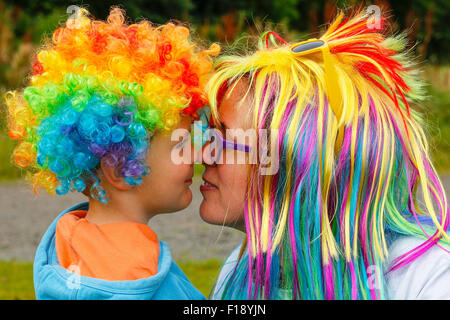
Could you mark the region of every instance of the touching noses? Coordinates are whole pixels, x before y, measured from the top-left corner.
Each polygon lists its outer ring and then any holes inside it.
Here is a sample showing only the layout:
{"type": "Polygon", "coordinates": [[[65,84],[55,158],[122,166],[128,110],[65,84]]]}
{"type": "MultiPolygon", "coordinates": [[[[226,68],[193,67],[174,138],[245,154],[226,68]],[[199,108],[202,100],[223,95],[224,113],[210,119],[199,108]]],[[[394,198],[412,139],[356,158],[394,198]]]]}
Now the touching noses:
{"type": "Polygon", "coordinates": [[[203,145],[201,149],[201,153],[199,155],[201,158],[201,162],[203,165],[207,165],[212,166],[217,164],[217,160],[215,156],[215,152],[217,152],[211,146],[211,140],[209,140],[203,145]]]}

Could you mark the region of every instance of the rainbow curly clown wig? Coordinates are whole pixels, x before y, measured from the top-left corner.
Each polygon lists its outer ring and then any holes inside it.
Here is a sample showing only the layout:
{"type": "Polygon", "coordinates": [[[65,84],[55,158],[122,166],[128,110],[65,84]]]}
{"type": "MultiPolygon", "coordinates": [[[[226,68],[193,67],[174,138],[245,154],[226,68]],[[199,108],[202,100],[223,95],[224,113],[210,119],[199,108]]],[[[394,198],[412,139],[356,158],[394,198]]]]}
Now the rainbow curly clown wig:
{"type": "Polygon", "coordinates": [[[275,175],[259,175],[257,165],[250,165],[247,201],[245,207],[246,241],[237,266],[224,283],[223,299],[386,299],[385,273],[402,267],[437,245],[448,252],[450,215],[445,192],[429,157],[429,148],[422,127],[422,116],[411,106],[425,98],[417,69],[405,48],[405,35],[388,35],[383,18],[378,29],[370,28],[372,20],[366,13],[358,12],[348,17],[340,13],[321,38],[290,46],[271,31],[263,35],[257,51],[247,56],[225,56],[218,59],[216,72],[207,86],[214,121],[218,119],[218,105],[225,86],[230,93],[238,80],[249,82],[248,94],[252,115],[253,129],[278,129],[278,146],[279,170],[275,175]],[[399,234],[423,238],[423,244],[396,259],[389,270],[385,270],[390,239],[399,234]],[[419,201],[417,194],[419,186],[423,194],[423,201],[419,201]]]}
{"type": "Polygon", "coordinates": [[[6,99],[9,115],[9,136],[20,141],[13,154],[14,162],[19,166],[27,169],[27,177],[31,180],[35,193],[39,186],[51,194],[64,194],[69,191],[83,191],[87,186],[87,179],[93,183],[89,193],[97,200],[106,201],[105,194],[94,172],[103,156],[108,165],[116,166],[129,184],[137,185],[149,170],[144,161],[149,149],[151,135],[157,130],[169,131],[177,125],[181,113],[192,115],[207,102],[202,90],[212,66],[211,55],[216,55],[220,49],[218,45],[212,45],[209,50],[201,50],[190,41],[190,34],[187,28],[170,23],[156,27],[146,20],[130,25],[126,24],[124,13],[119,9],[113,8],[106,22],[91,19],[86,10],[81,9],[75,19],[69,19],[64,26],[56,30],[51,39],[37,53],[29,86],[20,92],[7,92],[6,99]]]}

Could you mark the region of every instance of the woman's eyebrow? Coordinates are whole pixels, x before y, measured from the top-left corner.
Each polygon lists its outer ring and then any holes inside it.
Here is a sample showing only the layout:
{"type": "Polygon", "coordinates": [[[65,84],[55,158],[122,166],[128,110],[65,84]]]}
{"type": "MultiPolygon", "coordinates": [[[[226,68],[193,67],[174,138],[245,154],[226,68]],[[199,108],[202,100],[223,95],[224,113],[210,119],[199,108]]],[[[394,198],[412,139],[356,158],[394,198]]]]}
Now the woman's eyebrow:
{"type": "Polygon", "coordinates": [[[229,129],[229,128],[224,122],[219,120],[219,124],[220,128],[225,129],[229,129]]]}

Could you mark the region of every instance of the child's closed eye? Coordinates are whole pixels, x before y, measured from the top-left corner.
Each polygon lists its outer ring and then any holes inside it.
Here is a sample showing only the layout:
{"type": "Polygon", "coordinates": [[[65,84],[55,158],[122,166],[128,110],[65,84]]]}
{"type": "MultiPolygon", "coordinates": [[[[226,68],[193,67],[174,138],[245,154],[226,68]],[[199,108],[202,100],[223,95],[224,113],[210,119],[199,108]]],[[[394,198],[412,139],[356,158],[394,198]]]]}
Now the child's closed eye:
{"type": "Polygon", "coordinates": [[[189,140],[190,136],[190,134],[188,131],[183,137],[181,142],[177,143],[175,147],[177,149],[182,149],[189,140]]]}

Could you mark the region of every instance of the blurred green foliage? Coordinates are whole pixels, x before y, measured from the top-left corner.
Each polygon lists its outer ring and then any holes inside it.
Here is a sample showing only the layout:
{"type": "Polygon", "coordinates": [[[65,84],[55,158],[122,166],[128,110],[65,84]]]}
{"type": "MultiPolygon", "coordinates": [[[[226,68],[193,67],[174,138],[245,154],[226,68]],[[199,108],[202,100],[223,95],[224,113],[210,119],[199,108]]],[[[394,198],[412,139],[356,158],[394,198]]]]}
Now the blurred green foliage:
{"type": "MultiPolygon", "coordinates": [[[[221,0],[157,0],[97,1],[75,0],[69,2],[60,0],[44,0],[40,1],[26,0],[0,0],[0,12],[12,9],[13,30],[16,41],[29,33],[36,44],[42,35],[53,30],[73,12],[71,5],[87,8],[96,18],[105,19],[111,6],[119,6],[126,10],[128,17],[133,20],[145,18],[155,23],[163,23],[172,19],[188,22],[200,31],[200,35],[212,41],[233,41],[244,32],[258,33],[267,26],[296,35],[299,33],[313,35],[326,25],[335,14],[337,8],[346,8],[365,7],[374,4],[391,15],[390,19],[396,29],[401,30],[408,29],[412,41],[419,41],[418,51],[433,63],[448,63],[450,32],[448,25],[450,14],[450,1],[444,0],[319,0],[312,1],[306,0],[239,0],[235,1],[221,0]]],[[[289,40],[289,33],[285,37],[289,40]]]]}
{"type": "Polygon", "coordinates": [[[436,168],[441,171],[450,172],[450,110],[449,106],[450,96],[450,92],[447,88],[446,92],[430,86],[428,94],[430,98],[427,104],[427,119],[428,127],[426,128],[426,132],[430,138],[429,139],[430,146],[433,162],[436,168]]]}

